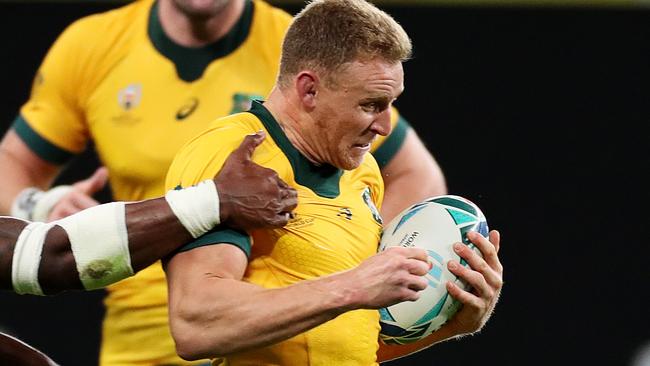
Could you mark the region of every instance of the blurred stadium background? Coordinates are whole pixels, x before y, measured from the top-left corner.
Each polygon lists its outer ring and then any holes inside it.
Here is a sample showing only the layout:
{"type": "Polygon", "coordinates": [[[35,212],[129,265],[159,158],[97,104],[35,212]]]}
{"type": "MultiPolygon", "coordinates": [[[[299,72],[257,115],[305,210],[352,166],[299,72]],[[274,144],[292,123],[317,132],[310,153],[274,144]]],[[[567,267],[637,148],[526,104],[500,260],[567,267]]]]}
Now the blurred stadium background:
{"type": "MultiPolygon", "coordinates": [[[[406,91],[396,104],[420,134],[445,171],[451,193],[470,198],[484,209],[491,227],[501,229],[503,238],[501,257],[505,267],[505,286],[494,316],[481,335],[441,344],[392,365],[649,365],[633,359],[650,337],[650,270],[646,260],[650,257],[650,197],[647,173],[650,159],[647,126],[650,117],[650,1],[612,0],[519,0],[411,1],[377,1],[402,24],[414,40],[414,58],[406,64],[406,91]]],[[[125,1],[20,1],[0,1],[1,70],[0,131],[6,130],[27,97],[33,75],[47,49],[64,27],[81,16],[117,7],[125,1]]],[[[43,350],[63,365],[96,365],[102,309],[102,291],[88,293],[71,293],[49,298],[22,297],[6,293],[0,294],[0,327],[43,350]]],[[[97,162],[91,151],[78,158],[58,180],[67,183],[90,173],[97,162]]],[[[300,8],[302,1],[273,1],[293,14],[300,8]]]]}

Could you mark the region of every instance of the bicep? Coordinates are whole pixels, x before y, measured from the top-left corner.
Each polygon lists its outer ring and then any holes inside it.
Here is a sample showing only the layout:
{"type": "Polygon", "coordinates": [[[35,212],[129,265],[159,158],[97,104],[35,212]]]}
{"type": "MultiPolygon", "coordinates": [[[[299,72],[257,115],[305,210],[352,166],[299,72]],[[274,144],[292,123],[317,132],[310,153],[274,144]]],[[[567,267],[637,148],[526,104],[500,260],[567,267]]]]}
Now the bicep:
{"type": "Polygon", "coordinates": [[[226,243],[221,244],[209,245],[178,253],[168,260],[165,267],[169,290],[170,301],[170,308],[178,305],[175,301],[192,299],[198,301],[197,296],[205,292],[207,282],[215,283],[224,280],[242,280],[248,261],[245,252],[237,246],[226,243]]]}

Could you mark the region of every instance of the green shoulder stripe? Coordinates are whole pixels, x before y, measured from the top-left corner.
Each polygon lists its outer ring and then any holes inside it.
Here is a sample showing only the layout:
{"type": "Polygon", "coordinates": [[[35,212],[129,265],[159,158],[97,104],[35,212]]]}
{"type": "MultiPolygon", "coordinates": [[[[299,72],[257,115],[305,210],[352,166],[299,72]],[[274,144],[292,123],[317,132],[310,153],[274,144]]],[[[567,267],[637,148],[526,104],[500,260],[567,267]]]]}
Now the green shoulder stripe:
{"type": "Polygon", "coordinates": [[[272,138],[283,152],[291,164],[294,174],[297,183],[310,189],[319,196],[332,199],[338,197],[340,193],[340,189],[339,184],[343,171],[333,166],[326,164],[319,166],[314,165],[297,150],[291,143],[284,133],[281,127],[269,111],[258,101],[254,100],[248,113],[255,115],[263,124],[272,138]]]}
{"type": "Polygon", "coordinates": [[[27,121],[20,115],[14,120],[12,128],[29,148],[41,158],[51,163],[60,165],[66,162],[75,155],[75,154],[59,147],[47,140],[30,127],[27,121]]]}
{"type": "Polygon", "coordinates": [[[373,154],[380,168],[385,167],[390,162],[400,149],[404,142],[407,133],[410,128],[410,123],[400,115],[397,124],[391,133],[373,154]]]}
{"type": "Polygon", "coordinates": [[[250,238],[246,233],[239,231],[222,227],[218,227],[203,235],[191,242],[181,247],[178,252],[188,251],[200,247],[224,243],[236,246],[245,252],[246,256],[250,258],[251,250],[251,242],[250,238]]]}

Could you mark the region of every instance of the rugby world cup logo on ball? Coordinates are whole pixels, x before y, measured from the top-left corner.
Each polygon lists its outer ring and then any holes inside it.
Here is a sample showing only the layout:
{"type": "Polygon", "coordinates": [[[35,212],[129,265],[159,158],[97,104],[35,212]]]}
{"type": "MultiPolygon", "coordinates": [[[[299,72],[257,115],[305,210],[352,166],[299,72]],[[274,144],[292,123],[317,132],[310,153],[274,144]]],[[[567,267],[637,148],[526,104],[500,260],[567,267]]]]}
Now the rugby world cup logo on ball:
{"type": "Polygon", "coordinates": [[[451,280],[464,290],[470,288],[465,282],[459,279],[447,269],[447,261],[454,259],[466,266],[466,262],[453,251],[453,243],[461,242],[480,252],[469,240],[466,235],[469,231],[475,231],[487,238],[489,230],[486,219],[481,210],[474,203],[460,196],[446,195],[431,198],[410,207],[402,212],[384,228],[380,244],[380,251],[395,246],[424,248],[427,252],[433,268],[425,276],[430,284],[421,292],[419,300],[413,302],[407,301],[380,309],[381,340],[388,344],[404,344],[414,342],[427,336],[441,327],[456,313],[461,304],[447,293],[445,283],[451,280]]]}

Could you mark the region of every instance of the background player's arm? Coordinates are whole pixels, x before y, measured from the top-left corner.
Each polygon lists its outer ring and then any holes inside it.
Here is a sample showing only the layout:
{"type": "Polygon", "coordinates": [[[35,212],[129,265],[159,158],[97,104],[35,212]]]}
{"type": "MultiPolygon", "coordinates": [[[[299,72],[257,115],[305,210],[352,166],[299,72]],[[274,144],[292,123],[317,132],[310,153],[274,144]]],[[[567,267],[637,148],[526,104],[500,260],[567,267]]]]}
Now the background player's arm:
{"type": "Polygon", "coordinates": [[[402,145],[393,157],[381,170],[385,186],[385,193],[381,213],[383,220],[388,223],[401,211],[412,204],[419,202],[428,197],[447,194],[446,182],[442,171],[440,167],[413,129],[409,129],[402,145]]]}
{"type": "Polygon", "coordinates": [[[498,257],[498,252],[500,245],[500,236],[499,232],[492,230],[489,236],[489,240],[474,232],[467,234],[470,239],[483,254],[483,258],[476,253],[466,245],[455,245],[454,247],[457,253],[468,262],[469,268],[462,266],[456,261],[450,261],[448,267],[452,273],[468,282],[473,288],[472,292],[465,291],[449,281],[446,286],[449,293],[463,304],[463,308],[442,327],[431,335],[417,342],[403,345],[387,345],[381,342],[378,354],[378,361],[382,362],[405,356],[418,351],[445,340],[477,332],[481,329],[490,317],[497,302],[503,283],[503,268],[498,257]]]}
{"type": "Polygon", "coordinates": [[[44,190],[48,189],[61,169],[60,167],[41,158],[28,147],[12,128],[6,134],[0,143],[0,164],[3,174],[0,175],[0,185],[2,188],[0,191],[0,214],[6,215],[10,214],[12,204],[17,195],[24,189],[28,187],[35,187],[44,190]]]}
{"type": "Polygon", "coordinates": [[[226,243],[201,247],[176,254],[165,266],[169,288],[170,323],[178,354],[188,360],[222,356],[283,341],[336,317],[346,311],[363,308],[377,308],[398,302],[417,299],[419,291],[427,286],[426,278],[422,277],[429,269],[425,251],[412,248],[395,248],[373,256],[354,269],[314,280],[302,281],[284,288],[267,289],[242,281],[247,264],[246,254],[238,247],[226,243]]]}

